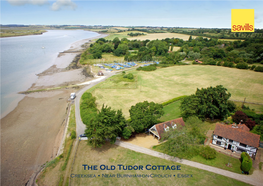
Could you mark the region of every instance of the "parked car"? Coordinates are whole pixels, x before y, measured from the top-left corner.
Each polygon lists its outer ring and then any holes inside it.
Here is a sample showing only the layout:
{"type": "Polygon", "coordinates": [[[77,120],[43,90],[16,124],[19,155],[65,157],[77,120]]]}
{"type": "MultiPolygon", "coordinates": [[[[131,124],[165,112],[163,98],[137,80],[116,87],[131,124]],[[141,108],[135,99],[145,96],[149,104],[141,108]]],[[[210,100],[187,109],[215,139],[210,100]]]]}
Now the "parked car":
{"type": "Polygon", "coordinates": [[[88,140],[88,137],[84,134],[82,134],[79,136],[79,140],[88,140]]]}
{"type": "Polygon", "coordinates": [[[74,100],[76,97],[76,93],[71,93],[70,98],[72,100],[74,100]]]}

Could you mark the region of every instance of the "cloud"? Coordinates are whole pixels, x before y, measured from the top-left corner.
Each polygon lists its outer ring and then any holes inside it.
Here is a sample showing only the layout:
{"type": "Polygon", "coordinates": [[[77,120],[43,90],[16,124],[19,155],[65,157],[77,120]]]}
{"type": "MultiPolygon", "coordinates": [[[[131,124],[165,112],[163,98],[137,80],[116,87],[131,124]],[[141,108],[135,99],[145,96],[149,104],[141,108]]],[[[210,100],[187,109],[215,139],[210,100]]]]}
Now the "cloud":
{"type": "Polygon", "coordinates": [[[41,5],[48,4],[48,0],[7,0],[7,3],[8,1],[11,5],[18,6],[24,5],[26,4],[41,5]]]}
{"type": "Polygon", "coordinates": [[[52,10],[57,11],[65,7],[68,7],[74,10],[77,8],[77,5],[70,0],[58,0],[54,3],[53,4],[51,8],[52,10]]]}

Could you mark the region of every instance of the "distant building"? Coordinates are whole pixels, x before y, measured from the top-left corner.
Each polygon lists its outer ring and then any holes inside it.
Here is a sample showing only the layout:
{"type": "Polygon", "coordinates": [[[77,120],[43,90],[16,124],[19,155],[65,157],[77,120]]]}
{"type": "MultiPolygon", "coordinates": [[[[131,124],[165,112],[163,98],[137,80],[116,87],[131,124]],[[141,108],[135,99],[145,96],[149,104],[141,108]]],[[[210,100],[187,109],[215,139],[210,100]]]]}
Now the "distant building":
{"type": "Polygon", "coordinates": [[[167,131],[171,128],[175,129],[176,128],[180,125],[183,126],[185,126],[185,124],[182,117],[177,119],[176,119],[161,123],[155,125],[150,128],[149,131],[158,138],[159,141],[162,137],[162,134],[167,131]]]}
{"type": "Polygon", "coordinates": [[[212,144],[219,146],[223,148],[231,150],[238,153],[245,152],[247,152],[250,156],[254,158],[258,149],[260,140],[260,135],[254,134],[250,132],[249,133],[249,128],[245,125],[244,124],[240,124],[236,125],[237,124],[228,125],[218,124],[217,122],[214,132],[212,142],[212,144]]]}
{"type": "Polygon", "coordinates": [[[197,60],[196,60],[194,61],[200,64],[204,62],[197,60]]]}

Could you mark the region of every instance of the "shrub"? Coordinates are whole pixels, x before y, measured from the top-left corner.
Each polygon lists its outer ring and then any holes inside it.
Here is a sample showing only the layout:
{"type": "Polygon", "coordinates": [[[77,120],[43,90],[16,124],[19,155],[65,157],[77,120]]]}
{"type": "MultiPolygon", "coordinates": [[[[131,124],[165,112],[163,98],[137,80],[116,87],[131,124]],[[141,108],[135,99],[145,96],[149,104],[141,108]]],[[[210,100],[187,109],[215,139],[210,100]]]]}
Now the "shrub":
{"type": "Polygon", "coordinates": [[[122,130],[122,135],[124,138],[125,139],[129,139],[132,134],[132,130],[128,127],[125,127],[123,131],[122,130]]]}
{"type": "Polygon", "coordinates": [[[74,129],[71,133],[71,139],[76,139],[76,131],[74,129]]]}
{"type": "Polygon", "coordinates": [[[243,121],[243,123],[244,121],[245,123],[248,118],[246,114],[241,111],[237,111],[232,117],[233,121],[237,123],[239,123],[242,119],[243,121]]]}
{"type": "Polygon", "coordinates": [[[239,63],[236,65],[236,68],[241,69],[248,69],[248,64],[243,62],[239,63]]]}
{"type": "Polygon", "coordinates": [[[206,147],[202,147],[200,151],[200,155],[206,159],[206,160],[211,159],[217,158],[216,157],[216,150],[208,146],[204,146],[206,147]]]}
{"type": "Polygon", "coordinates": [[[254,70],[256,67],[257,66],[253,65],[249,68],[252,70],[254,70]]]}
{"type": "Polygon", "coordinates": [[[150,65],[148,66],[140,67],[135,70],[141,71],[139,70],[146,71],[153,71],[157,69],[155,65],[150,65]]]}
{"type": "Polygon", "coordinates": [[[245,159],[243,158],[249,157],[248,153],[244,152],[242,152],[241,155],[241,162],[245,159]]]}
{"type": "Polygon", "coordinates": [[[243,160],[241,164],[241,167],[242,171],[246,172],[250,172],[249,171],[252,167],[252,165],[253,163],[251,158],[246,156],[243,160]]]}
{"type": "Polygon", "coordinates": [[[263,66],[257,66],[255,69],[256,72],[263,72],[263,66]]]}
{"type": "Polygon", "coordinates": [[[131,80],[135,78],[134,77],[132,73],[129,73],[127,76],[127,78],[131,80]]]}

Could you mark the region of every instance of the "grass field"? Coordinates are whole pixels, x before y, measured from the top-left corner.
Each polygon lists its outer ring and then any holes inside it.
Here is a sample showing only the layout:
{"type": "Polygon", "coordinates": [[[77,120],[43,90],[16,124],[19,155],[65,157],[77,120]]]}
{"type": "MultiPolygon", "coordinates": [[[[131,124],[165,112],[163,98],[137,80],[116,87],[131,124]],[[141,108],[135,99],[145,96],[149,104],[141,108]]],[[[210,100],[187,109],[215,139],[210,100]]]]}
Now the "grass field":
{"type": "Polygon", "coordinates": [[[113,54],[109,53],[103,53],[102,55],[102,59],[88,59],[82,62],[81,64],[89,64],[104,63],[114,63],[114,61],[118,62],[122,62],[124,61],[124,57],[122,56],[123,57],[114,56],[113,54]]]}
{"type": "MultiPolygon", "coordinates": [[[[184,40],[188,40],[190,35],[183,34],[173,33],[153,33],[149,34],[149,33],[146,35],[134,37],[129,37],[126,39],[132,40],[136,40],[134,39],[141,40],[147,40],[145,39],[153,40],[160,39],[158,40],[169,38],[179,38],[184,40]]],[[[198,36],[192,36],[193,39],[197,37],[198,36]]]]}
{"type": "Polygon", "coordinates": [[[131,37],[128,35],[126,34],[131,33],[140,33],[149,34],[145,32],[135,31],[127,31],[123,32],[112,33],[108,36],[104,38],[107,40],[112,40],[116,37],[120,38],[118,39],[127,38],[131,38],[129,39],[133,40],[135,39],[132,39],[136,37],[131,37]]]}
{"type": "Polygon", "coordinates": [[[155,71],[149,72],[131,71],[138,79],[138,89],[103,89],[104,85],[109,83],[109,79],[89,90],[98,98],[97,102],[99,109],[103,103],[115,109],[122,109],[127,119],[129,116],[129,110],[131,106],[143,101],[153,101],[157,103],[161,103],[182,95],[190,95],[195,93],[197,88],[205,88],[211,86],[222,85],[228,89],[231,94],[231,98],[237,100],[243,100],[246,96],[246,101],[251,102],[258,102],[263,103],[263,73],[260,73],[247,70],[242,70],[230,68],[214,66],[186,65],[188,66],[176,66],[158,69],[155,71]]]}
{"type": "Polygon", "coordinates": [[[248,185],[236,180],[212,173],[195,168],[190,167],[185,165],[181,165],[181,170],[145,170],[145,166],[148,164],[153,165],[174,165],[176,166],[181,164],[139,153],[114,145],[107,144],[100,148],[95,149],[88,146],[85,141],[81,141],[78,148],[77,157],[73,169],[72,174],[83,174],[87,175],[89,174],[94,175],[97,177],[89,178],[71,178],[71,184],[76,186],[81,185],[136,185],[140,186],[149,185],[195,185],[248,185]],[[117,174],[144,174],[171,175],[171,177],[165,178],[116,178],[117,174]],[[118,164],[127,165],[142,165],[144,169],[142,170],[118,170],[118,164]],[[99,170],[83,170],[83,164],[92,165],[97,165],[99,170]],[[100,164],[111,166],[112,165],[117,168],[114,170],[100,170],[100,164]],[[188,178],[177,178],[177,174],[190,174],[194,177],[188,178]],[[113,177],[102,177],[107,174],[113,177]]]}

